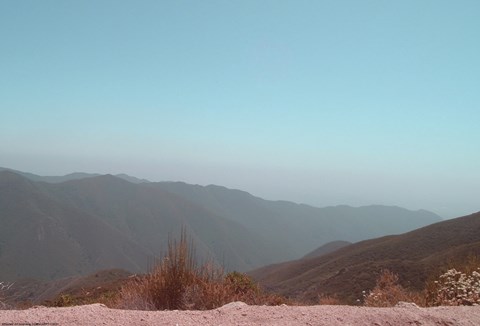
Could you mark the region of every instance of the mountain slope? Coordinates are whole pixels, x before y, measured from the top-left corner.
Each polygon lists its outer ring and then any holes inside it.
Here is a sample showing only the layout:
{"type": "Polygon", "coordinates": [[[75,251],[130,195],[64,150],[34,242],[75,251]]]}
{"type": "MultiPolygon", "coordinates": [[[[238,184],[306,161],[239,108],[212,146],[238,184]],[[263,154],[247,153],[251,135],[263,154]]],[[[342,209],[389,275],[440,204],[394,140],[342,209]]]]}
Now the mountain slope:
{"type": "Polygon", "coordinates": [[[405,286],[416,289],[422,289],[429,275],[450,262],[465,260],[470,255],[480,255],[480,212],[471,215],[430,225],[401,235],[390,236],[359,242],[320,257],[298,260],[264,267],[251,272],[252,276],[268,288],[290,296],[300,296],[313,300],[317,299],[319,294],[334,295],[353,303],[362,297],[362,291],[372,289],[374,285],[376,277],[381,269],[387,268],[399,274],[401,283],[405,286]]]}
{"type": "Polygon", "coordinates": [[[275,261],[289,260],[298,258],[326,243],[340,239],[353,242],[390,234],[398,234],[440,221],[440,217],[424,210],[412,211],[397,207],[377,206],[355,207],[343,206],[320,208],[283,201],[270,201],[255,197],[246,192],[212,185],[206,187],[178,182],[147,183],[148,187],[159,188],[182,197],[187,200],[196,203],[225,218],[242,224],[250,231],[269,239],[271,245],[279,249],[275,261]]]}
{"type": "Polygon", "coordinates": [[[147,258],[144,250],[107,224],[88,214],[51,197],[41,186],[11,172],[0,172],[0,219],[1,223],[0,234],[0,274],[3,280],[11,280],[31,277],[49,279],[57,278],[91,271],[93,266],[100,268],[120,267],[134,271],[145,269],[147,258]]]}
{"type": "Polygon", "coordinates": [[[259,266],[270,253],[264,246],[264,240],[252,234],[240,224],[216,215],[204,208],[175,195],[161,190],[130,183],[115,177],[107,175],[103,176],[48,186],[51,191],[59,198],[70,203],[81,210],[98,217],[116,228],[149,250],[152,255],[159,254],[161,250],[166,248],[169,235],[177,233],[183,225],[187,227],[189,235],[193,237],[197,250],[201,257],[211,257],[228,268],[245,270],[252,266],[259,266]]]}
{"type": "Polygon", "coordinates": [[[440,217],[425,211],[410,211],[396,207],[377,206],[354,208],[345,206],[320,208],[286,202],[274,202],[255,197],[245,192],[217,186],[202,187],[180,183],[150,183],[135,179],[127,181],[119,177],[108,175],[99,176],[83,174],[73,174],[81,178],[62,182],[31,181],[34,177],[24,172],[21,176],[10,171],[2,171],[0,175],[0,220],[2,227],[0,234],[0,277],[16,278],[21,277],[37,277],[49,279],[108,268],[123,268],[133,272],[146,269],[161,252],[166,249],[169,236],[175,236],[184,225],[195,244],[199,258],[213,260],[230,270],[249,270],[264,265],[300,257],[322,244],[338,239],[357,241],[368,237],[400,232],[437,221],[440,217]],[[35,268],[36,263],[42,267],[35,268]]]}
{"type": "Polygon", "coordinates": [[[256,236],[237,223],[227,220],[181,198],[158,189],[151,189],[111,176],[100,176],[54,184],[31,181],[9,171],[0,172],[0,221],[2,225],[0,232],[0,276],[4,281],[27,277],[50,279],[92,272],[98,269],[113,268],[123,268],[133,272],[144,271],[153,263],[153,257],[158,256],[166,249],[168,238],[179,232],[182,226],[186,227],[195,244],[199,258],[213,260],[229,269],[247,270],[271,260],[270,249],[261,238],[256,236]]]}
{"type": "Polygon", "coordinates": [[[352,244],[351,242],[345,241],[333,241],[328,243],[321,246],[313,251],[302,257],[302,259],[306,259],[310,258],[319,257],[330,253],[335,251],[352,244]]]}

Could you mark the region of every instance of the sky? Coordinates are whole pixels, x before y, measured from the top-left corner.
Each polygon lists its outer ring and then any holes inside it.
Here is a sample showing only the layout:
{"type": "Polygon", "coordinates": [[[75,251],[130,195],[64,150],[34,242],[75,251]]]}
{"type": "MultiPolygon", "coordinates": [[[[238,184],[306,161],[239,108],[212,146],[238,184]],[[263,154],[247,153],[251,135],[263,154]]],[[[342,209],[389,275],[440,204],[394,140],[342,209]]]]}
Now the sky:
{"type": "Polygon", "coordinates": [[[73,172],[125,173],[154,181],[183,181],[196,184],[216,184],[244,190],[266,199],[286,200],[318,206],[379,204],[430,210],[448,218],[480,211],[480,32],[480,1],[403,0],[399,1],[346,0],[290,1],[211,1],[1,0],[0,8],[0,166],[45,175],[61,175],[73,172]]]}

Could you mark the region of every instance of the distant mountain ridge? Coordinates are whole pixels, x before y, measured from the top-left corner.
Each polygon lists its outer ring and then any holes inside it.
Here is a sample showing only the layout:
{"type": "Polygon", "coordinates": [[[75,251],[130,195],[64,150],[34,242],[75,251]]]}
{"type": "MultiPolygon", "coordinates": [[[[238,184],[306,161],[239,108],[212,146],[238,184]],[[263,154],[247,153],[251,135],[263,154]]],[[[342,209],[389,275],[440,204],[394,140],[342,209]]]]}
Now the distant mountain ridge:
{"type": "Polygon", "coordinates": [[[199,257],[212,258],[229,270],[247,270],[273,263],[297,258],[327,242],[342,239],[353,242],[381,235],[403,232],[441,220],[437,215],[424,211],[410,211],[396,207],[375,206],[365,207],[336,207],[318,208],[286,202],[267,201],[239,190],[233,190],[218,186],[201,186],[175,182],[148,182],[132,177],[76,173],[62,177],[41,177],[4,168],[0,176],[0,279],[7,280],[29,277],[51,279],[93,272],[100,269],[121,268],[134,272],[145,271],[166,246],[168,237],[178,233],[182,225],[186,226],[196,246],[199,257]],[[59,178],[69,179],[62,182],[59,178]]]}
{"type": "MultiPolygon", "coordinates": [[[[93,173],[76,172],[72,173],[62,176],[41,176],[27,172],[23,172],[8,168],[0,167],[0,171],[10,171],[23,176],[33,181],[37,181],[51,183],[61,183],[67,181],[74,180],[78,180],[95,177],[101,176],[101,174],[93,173]]],[[[145,179],[141,179],[125,174],[117,174],[116,177],[120,178],[129,182],[138,184],[141,183],[146,183],[151,182],[145,179]]]]}

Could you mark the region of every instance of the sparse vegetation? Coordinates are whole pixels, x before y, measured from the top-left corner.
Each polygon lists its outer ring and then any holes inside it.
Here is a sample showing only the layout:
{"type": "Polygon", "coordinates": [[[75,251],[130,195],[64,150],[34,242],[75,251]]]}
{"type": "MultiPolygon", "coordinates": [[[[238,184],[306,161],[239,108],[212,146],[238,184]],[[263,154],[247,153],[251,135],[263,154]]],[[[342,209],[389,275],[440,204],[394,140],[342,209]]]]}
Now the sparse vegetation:
{"type": "Polygon", "coordinates": [[[1,282],[0,283],[0,310],[10,309],[9,308],[11,307],[4,301],[6,301],[5,292],[10,289],[13,285],[13,283],[1,282]]]}
{"type": "Polygon", "coordinates": [[[53,302],[52,306],[59,307],[65,307],[77,305],[79,303],[69,294],[62,294],[53,302]]]}
{"type": "Polygon", "coordinates": [[[420,306],[441,306],[480,305],[480,267],[478,267],[478,259],[470,259],[463,264],[462,272],[454,268],[450,268],[445,272],[439,276],[427,282],[424,292],[411,292],[402,287],[398,282],[398,275],[388,270],[383,270],[378,278],[374,289],[368,293],[364,292],[364,305],[375,307],[388,307],[395,306],[399,301],[412,302],[420,306]]]}
{"type": "MultiPolygon", "coordinates": [[[[277,305],[288,302],[286,298],[275,294],[267,294],[247,275],[237,272],[232,272],[225,275],[222,269],[210,264],[197,265],[193,259],[194,253],[191,244],[187,244],[185,232],[183,230],[180,242],[169,242],[169,249],[163,260],[149,274],[131,277],[119,290],[97,287],[93,289],[83,290],[79,293],[63,293],[46,305],[53,306],[70,306],[95,303],[103,303],[110,307],[145,310],[175,309],[206,310],[216,308],[233,301],[241,301],[253,305],[277,305]]],[[[452,268],[428,282],[424,291],[412,291],[401,286],[397,274],[387,269],[381,270],[373,290],[363,292],[363,304],[369,307],[392,307],[402,301],[415,303],[419,306],[460,305],[480,305],[480,269],[476,260],[475,262],[462,264],[464,273],[452,268]]],[[[334,294],[319,294],[316,302],[295,302],[288,300],[289,304],[307,304],[332,305],[349,304],[334,294]]],[[[8,307],[3,303],[3,309],[8,307]]]]}
{"type": "Polygon", "coordinates": [[[423,301],[421,295],[407,290],[400,285],[398,275],[387,269],[381,271],[375,286],[369,293],[365,293],[364,304],[365,306],[374,307],[390,307],[394,306],[399,302],[412,302],[422,306],[423,301]]]}
{"type": "Polygon", "coordinates": [[[453,268],[449,270],[440,276],[439,279],[433,282],[433,286],[430,286],[427,293],[428,305],[432,306],[445,305],[453,306],[464,305],[480,305],[480,267],[470,272],[464,273],[453,268]]]}
{"type": "Polygon", "coordinates": [[[116,307],[128,309],[154,310],[173,309],[185,309],[200,310],[213,309],[234,301],[242,301],[248,304],[259,304],[276,305],[286,302],[284,298],[277,295],[272,295],[264,293],[247,275],[235,272],[225,275],[221,268],[215,267],[211,262],[199,266],[195,263],[193,245],[187,241],[186,230],[182,229],[180,241],[169,241],[167,253],[163,259],[149,274],[136,277],[122,287],[116,307]]]}
{"type": "Polygon", "coordinates": [[[342,301],[340,300],[335,296],[326,295],[322,294],[324,295],[319,295],[318,300],[318,304],[321,305],[341,305],[342,303],[342,301]]]}
{"type": "Polygon", "coordinates": [[[84,276],[71,280],[68,284],[63,286],[64,290],[54,297],[39,303],[46,306],[62,307],[91,304],[96,303],[101,303],[112,308],[116,300],[122,286],[131,274],[125,271],[118,269],[111,269],[109,270],[102,270],[90,275],[84,276]]]}
{"type": "Polygon", "coordinates": [[[109,307],[113,305],[119,292],[109,291],[103,291],[100,289],[97,291],[85,291],[81,294],[77,294],[63,293],[59,295],[52,301],[47,301],[42,304],[53,307],[66,307],[71,306],[84,305],[96,303],[100,303],[104,304],[109,307]]]}

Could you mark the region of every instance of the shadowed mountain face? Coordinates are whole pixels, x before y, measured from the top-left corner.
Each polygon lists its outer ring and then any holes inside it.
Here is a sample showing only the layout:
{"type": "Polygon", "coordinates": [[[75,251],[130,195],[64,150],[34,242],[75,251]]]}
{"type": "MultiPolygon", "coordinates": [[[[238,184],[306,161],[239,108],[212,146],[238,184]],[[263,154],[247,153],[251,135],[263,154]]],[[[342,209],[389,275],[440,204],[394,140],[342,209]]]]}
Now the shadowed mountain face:
{"type": "Polygon", "coordinates": [[[134,272],[145,271],[166,247],[169,235],[175,236],[184,225],[195,244],[199,258],[211,258],[228,269],[247,270],[272,263],[294,259],[332,240],[356,241],[380,235],[399,233],[438,221],[440,217],[425,211],[410,211],[396,207],[375,206],[355,208],[345,206],[324,208],[318,208],[286,202],[266,201],[241,191],[215,186],[204,187],[179,183],[147,183],[135,178],[75,174],[78,178],[62,182],[52,178],[49,183],[41,177],[24,173],[20,175],[9,171],[2,171],[0,175],[0,279],[7,281],[28,277],[50,279],[93,272],[98,269],[121,268],[134,272]]]}
{"type": "Polygon", "coordinates": [[[0,274],[3,280],[10,280],[29,277],[52,279],[69,275],[89,272],[93,266],[103,267],[118,266],[131,270],[139,270],[147,263],[147,257],[143,249],[109,224],[86,212],[55,198],[43,185],[29,181],[16,174],[3,171],[0,175],[0,274]]]}
{"type": "Polygon", "coordinates": [[[345,206],[319,208],[282,201],[270,201],[255,197],[246,192],[211,185],[205,187],[177,182],[165,182],[161,183],[151,183],[146,186],[154,188],[159,188],[182,197],[187,200],[196,203],[225,218],[242,224],[249,230],[267,239],[269,244],[279,249],[274,260],[279,261],[298,258],[326,243],[338,240],[353,242],[390,234],[398,234],[440,221],[440,217],[427,211],[410,211],[399,207],[369,206],[356,208],[345,206]]]}
{"type": "Polygon", "coordinates": [[[211,258],[232,268],[244,270],[262,263],[261,257],[268,255],[268,251],[257,250],[258,239],[248,233],[242,226],[214,215],[205,209],[161,190],[144,188],[112,176],[103,176],[71,181],[59,184],[35,183],[11,172],[1,172],[0,177],[0,219],[2,226],[0,233],[0,274],[3,280],[31,277],[49,279],[92,272],[98,269],[121,268],[136,272],[146,270],[156,256],[166,249],[168,237],[179,232],[182,225],[186,226],[195,243],[199,257],[211,258]]]}
{"type": "Polygon", "coordinates": [[[335,251],[352,244],[351,242],[345,241],[333,241],[326,244],[325,244],[309,253],[303,257],[301,258],[304,259],[319,257],[328,254],[335,251]]]}
{"type": "Polygon", "coordinates": [[[229,268],[245,270],[251,266],[262,264],[263,257],[270,255],[269,248],[262,247],[263,242],[261,238],[249,233],[241,224],[222,218],[203,207],[160,189],[150,188],[137,184],[133,184],[112,176],[106,175],[90,179],[79,180],[48,186],[49,190],[60,200],[92,215],[107,223],[136,243],[145,248],[149,255],[159,255],[161,251],[166,249],[169,236],[178,233],[182,225],[186,226],[189,234],[194,240],[198,255],[203,259],[213,259],[229,268]]]}
{"type": "Polygon", "coordinates": [[[255,279],[268,288],[289,296],[302,296],[313,301],[318,299],[319,294],[336,296],[351,303],[362,298],[362,291],[372,289],[380,271],[386,268],[391,270],[399,275],[401,284],[406,287],[419,290],[423,288],[429,276],[437,272],[439,268],[444,268],[447,263],[455,263],[466,261],[467,257],[473,255],[480,256],[480,212],[471,215],[438,223],[400,235],[384,237],[360,242],[344,247],[329,254],[307,259],[303,259],[264,267],[250,273],[255,279]]]}

